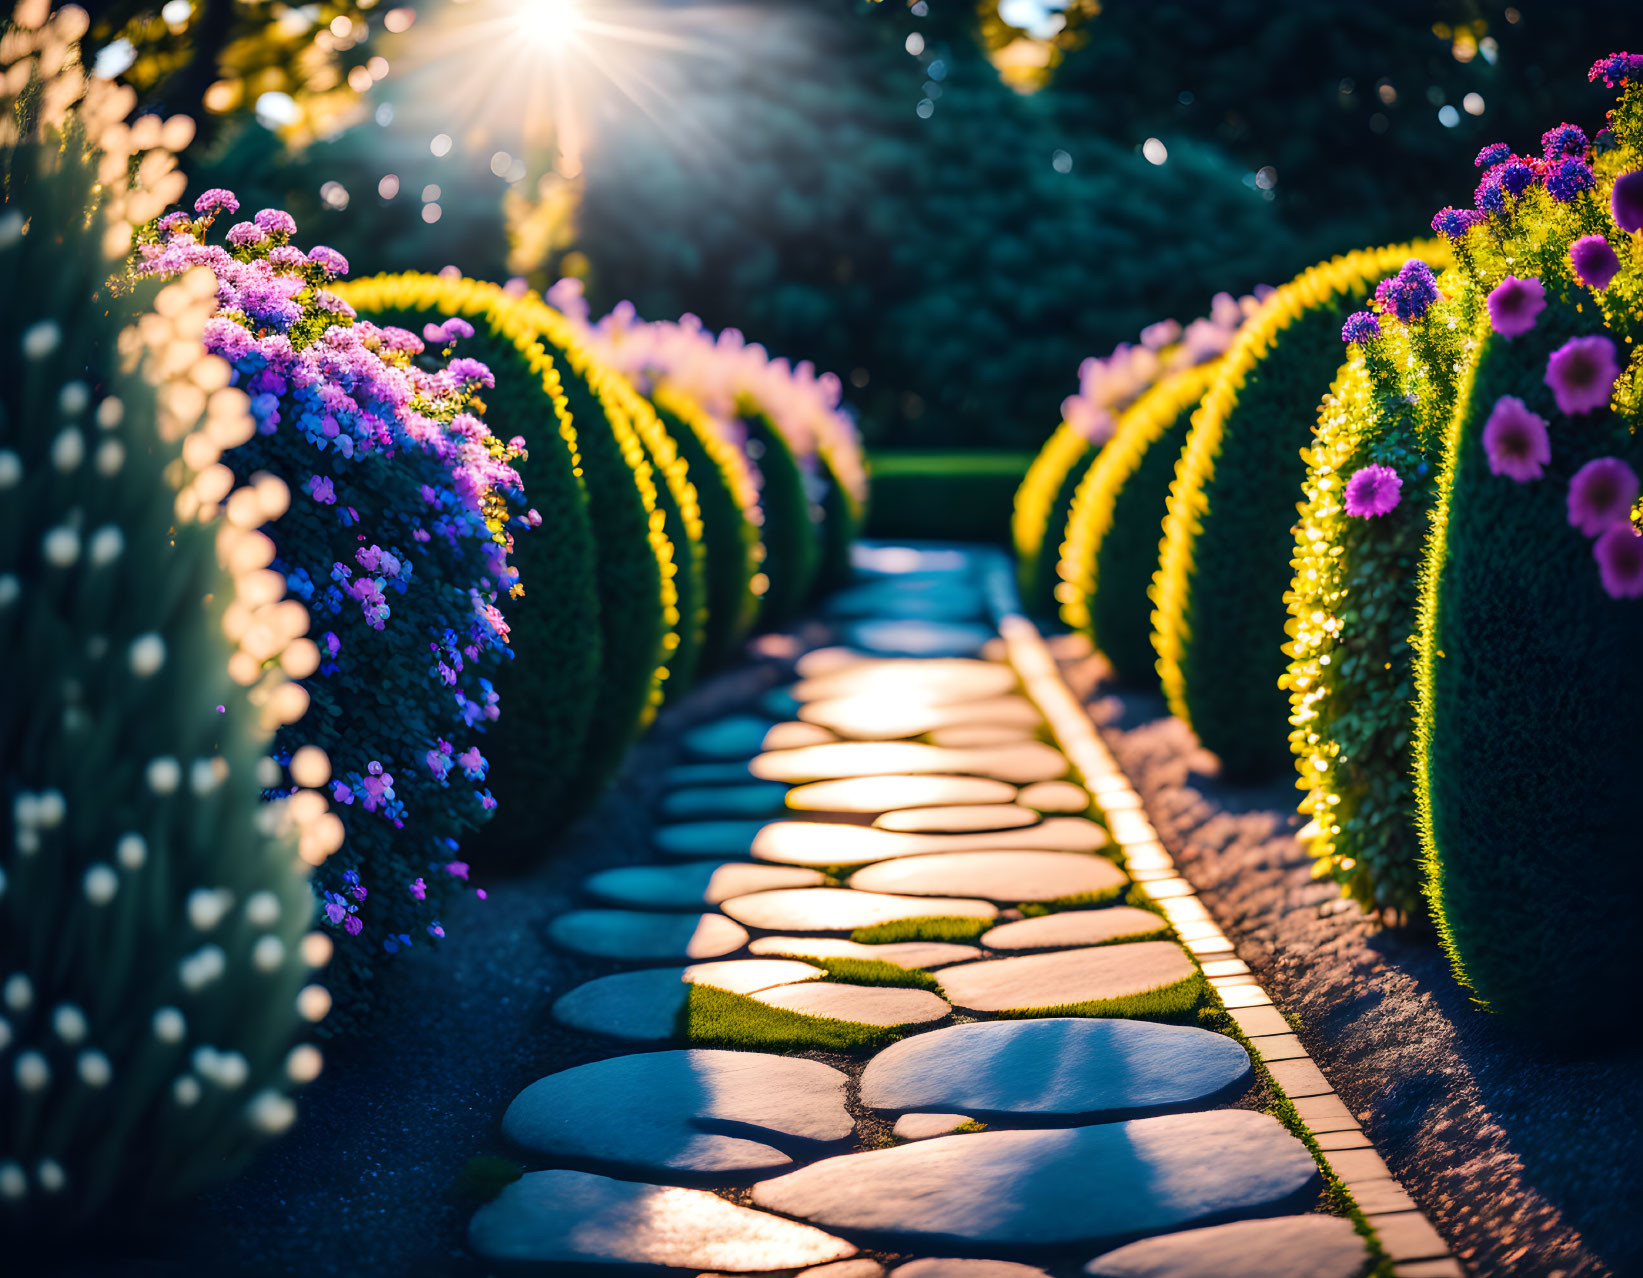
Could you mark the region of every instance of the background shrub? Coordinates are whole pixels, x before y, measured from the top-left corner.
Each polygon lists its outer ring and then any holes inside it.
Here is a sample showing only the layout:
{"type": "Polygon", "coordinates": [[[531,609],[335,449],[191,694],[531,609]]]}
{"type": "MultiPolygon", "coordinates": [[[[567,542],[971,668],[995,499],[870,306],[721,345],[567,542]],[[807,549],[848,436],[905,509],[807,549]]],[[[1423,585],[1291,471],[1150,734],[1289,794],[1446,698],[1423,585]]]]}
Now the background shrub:
{"type": "Polygon", "coordinates": [[[1240,780],[1271,776],[1288,762],[1287,701],[1277,684],[1287,664],[1282,650],[1294,509],[1304,475],[1298,456],[1310,436],[1318,405],[1340,363],[1340,325],[1379,278],[1415,256],[1445,262],[1449,251],[1439,242],[1359,251],[1319,264],[1277,290],[1242,328],[1196,413],[1170,494],[1155,595],[1154,631],[1161,681],[1172,712],[1189,722],[1202,744],[1220,757],[1225,775],[1240,780]]]}
{"type": "Polygon", "coordinates": [[[330,976],[345,1026],[358,1025],[371,1006],[369,984],[378,956],[442,938],[441,907],[469,876],[459,845],[496,807],[481,742],[500,705],[491,676],[506,658],[508,627],[496,602],[515,584],[507,556],[521,482],[510,464],[519,449],[495,439],[473,413],[476,390],[494,380],[477,360],[449,359],[451,339],[473,329],[459,318],[426,334],[444,353],[425,354],[423,339],[405,330],[354,322],[352,310],[324,286],[347,265],[325,247],[306,255],[289,242],[295,223],[279,210],[264,210],[227,231],[232,254],[205,242],[218,218],[239,208],[231,193],[213,189],[195,201],[196,218],[169,213],[137,250],[136,274],[162,276],[206,264],[217,274],[219,314],[205,326],[206,348],[227,358],[251,401],[258,432],[225,454],[225,468],[240,480],[266,473],[288,484],[294,505],[274,530],[274,571],[310,609],[321,663],[303,682],[313,705],[276,743],[281,762],[306,743],[319,746],[331,762],[330,793],[348,833],[343,847],[313,875],[323,921],[342,938],[330,976]]]}
{"type": "MultiPolygon", "coordinates": [[[[335,826],[317,792],[278,810],[259,804],[271,728],[305,701],[278,666],[307,658],[300,608],[266,588],[267,539],[241,525],[279,509],[278,488],[218,488],[212,464],[219,447],[252,431],[244,394],[224,388],[228,370],[199,347],[213,292],[208,276],[112,298],[104,286],[130,241],[129,218],[150,218],[181,190],[170,151],[187,143],[187,120],[135,135],[121,127],[133,97],[102,80],[82,80],[74,44],[86,17],[71,9],[42,25],[24,15],[5,35],[0,224],[0,345],[9,353],[0,391],[0,647],[7,655],[8,692],[28,683],[29,695],[0,695],[0,1038],[7,1101],[0,1115],[0,1238],[17,1273],[59,1261],[77,1234],[131,1227],[230,1170],[295,1116],[286,1090],[319,1070],[317,1050],[293,1045],[300,989],[329,946],[323,935],[303,941],[314,910],[296,845],[319,857],[335,826]],[[270,668],[225,633],[236,613],[266,628],[270,668]]],[[[324,990],[303,992],[305,1009],[323,1016],[324,990]]]]}
{"type": "Polygon", "coordinates": [[[489,421],[524,438],[527,452],[515,462],[534,511],[546,512],[542,534],[519,538],[513,558],[523,593],[509,603],[511,660],[495,677],[504,710],[491,731],[489,785],[500,801],[480,859],[493,866],[531,861],[587,800],[577,789],[586,737],[599,707],[607,669],[599,592],[600,578],[579,441],[582,423],[572,419],[556,362],[518,305],[493,285],[422,274],[372,277],[338,284],[336,292],[373,322],[417,330],[459,315],[476,329],[461,347],[490,368],[496,384],[484,394],[489,421]]]}
{"type": "Polygon", "coordinates": [[[1424,911],[1412,775],[1415,613],[1420,560],[1458,386],[1456,370],[1470,360],[1477,301],[1457,270],[1440,280],[1445,296],[1421,319],[1403,325],[1388,311],[1379,312],[1378,336],[1354,348],[1320,410],[1312,444],[1302,454],[1307,471],[1294,539],[1292,584],[1287,596],[1290,665],[1281,682],[1291,699],[1290,742],[1303,794],[1300,810],[1314,818],[1309,849],[1329,875],[1365,907],[1404,917],[1424,911]],[[1353,476],[1373,465],[1391,469],[1400,484],[1395,508],[1373,516],[1349,514],[1345,491],[1353,476]]]}
{"type": "Polygon", "coordinates": [[[1217,373],[1216,363],[1184,369],[1160,381],[1123,414],[1113,438],[1098,455],[1077,488],[1068,515],[1065,550],[1057,566],[1065,600],[1061,616],[1068,625],[1085,633],[1107,658],[1119,683],[1142,688],[1157,686],[1157,677],[1148,599],[1158,565],[1161,534],[1171,482],[1197,406],[1217,373]]]}

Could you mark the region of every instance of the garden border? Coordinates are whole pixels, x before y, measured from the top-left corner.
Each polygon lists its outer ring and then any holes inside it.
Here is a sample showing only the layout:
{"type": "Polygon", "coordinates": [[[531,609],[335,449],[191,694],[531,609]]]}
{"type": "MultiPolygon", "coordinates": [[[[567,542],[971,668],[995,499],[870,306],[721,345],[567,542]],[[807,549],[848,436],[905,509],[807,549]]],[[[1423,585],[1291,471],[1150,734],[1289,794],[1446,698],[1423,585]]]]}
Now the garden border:
{"type": "Polygon", "coordinates": [[[1016,670],[1026,695],[1039,708],[1057,744],[1098,807],[1133,879],[1160,909],[1200,964],[1226,1010],[1280,1092],[1287,1094],[1320,1159],[1348,1191],[1389,1261],[1394,1278],[1465,1278],[1465,1270],[1423,1212],[1385,1165],[1358,1121],[1301,1044],[1287,1019],[1243,962],[1192,886],[1180,873],[1145,812],[1144,805],[1061,672],[1039,629],[1021,610],[1011,565],[998,553],[984,573],[986,598],[1008,662],[1016,670]]]}

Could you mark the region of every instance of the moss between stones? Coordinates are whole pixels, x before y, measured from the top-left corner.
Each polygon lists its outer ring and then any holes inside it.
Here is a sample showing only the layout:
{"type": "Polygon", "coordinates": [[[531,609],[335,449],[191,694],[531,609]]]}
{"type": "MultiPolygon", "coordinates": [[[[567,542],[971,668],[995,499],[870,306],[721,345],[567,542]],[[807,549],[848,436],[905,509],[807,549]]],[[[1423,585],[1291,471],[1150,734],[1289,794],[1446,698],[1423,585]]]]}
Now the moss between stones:
{"type": "Polygon", "coordinates": [[[998,1013],[999,1019],[1024,1019],[1062,1017],[1120,1018],[1190,1025],[1201,1024],[1203,1007],[1209,1002],[1210,987],[1200,972],[1178,981],[1133,995],[1037,1008],[1018,1009],[998,1013]]]}
{"type": "Polygon", "coordinates": [[[981,919],[958,916],[926,916],[899,920],[854,930],[850,936],[851,941],[862,944],[882,944],[913,941],[951,942],[965,943],[973,941],[998,924],[997,918],[981,919]]]}
{"type": "Polygon", "coordinates": [[[845,957],[820,957],[802,954],[770,956],[794,959],[823,969],[827,980],[834,983],[867,986],[914,988],[940,993],[939,981],[923,969],[907,968],[882,960],[845,957]]]}
{"type": "Polygon", "coordinates": [[[693,1046],[772,1052],[819,1050],[850,1052],[878,1049],[899,1039],[914,1026],[878,1026],[808,1015],[766,1005],[751,997],[698,984],[691,987],[677,1024],[676,1037],[693,1046]]]}
{"type": "Polygon", "coordinates": [[[1060,912],[1100,907],[1112,903],[1129,891],[1131,884],[1120,884],[1102,891],[1073,894],[1044,901],[1019,903],[1018,908],[1023,917],[1037,917],[1060,912]]]}

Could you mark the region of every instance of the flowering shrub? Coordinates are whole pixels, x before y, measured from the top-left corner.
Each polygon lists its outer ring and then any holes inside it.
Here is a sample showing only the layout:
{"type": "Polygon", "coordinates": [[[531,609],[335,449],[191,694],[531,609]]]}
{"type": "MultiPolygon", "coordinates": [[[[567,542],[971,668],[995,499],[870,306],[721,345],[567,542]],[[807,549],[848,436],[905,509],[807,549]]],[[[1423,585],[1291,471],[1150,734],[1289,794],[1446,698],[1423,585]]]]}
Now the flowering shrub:
{"type": "Polygon", "coordinates": [[[565,279],[548,291],[548,300],[583,329],[598,355],[648,390],[663,384],[697,402],[726,438],[747,453],[758,468],[766,550],[763,622],[778,625],[806,601],[814,589],[838,583],[849,575],[849,548],[864,518],[867,484],[862,448],[852,419],[840,408],[841,386],[833,374],[818,374],[808,362],[792,365],[730,329],[713,336],[690,314],[676,323],[642,321],[631,305],[624,304],[591,325],[579,282],[565,279]]]}
{"type": "Polygon", "coordinates": [[[654,416],[637,412],[632,390],[600,364],[562,316],[536,301],[472,279],[411,273],[352,281],[337,289],[346,300],[379,321],[418,325],[456,314],[471,324],[496,384],[490,395],[526,433],[528,456],[520,462],[528,487],[552,523],[552,534],[522,539],[518,560],[523,612],[533,630],[502,682],[517,718],[501,724],[494,779],[505,802],[485,856],[518,865],[540,857],[553,835],[598,799],[661,698],[670,667],[676,667],[680,635],[680,582],[689,587],[691,537],[701,535],[693,487],[654,416]]]}
{"type": "Polygon", "coordinates": [[[1225,352],[1243,319],[1254,311],[1267,288],[1239,301],[1224,292],[1214,299],[1210,315],[1193,320],[1185,329],[1175,320],[1158,321],[1142,331],[1139,344],[1122,343],[1104,358],[1087,358],[1080,367],[1080,390],[1062,403],[1063,420],[1034,460],[1016,494],[1012,527],[1022,601],[1031,612],[1049,614],[1055,612],[1063,535],[1074,492],[1100,450],[1113,435],[1122,412],[1155,383],[1169,374],[1217,358],[1225,352]]]}
{"type": "Polygon", "coordinates": [[[1643,58],[1619,53],[1596,64],[1591,77],[1623,86],[1606,128],[1592,137],[1571,124],[1547,132],[1541,156],[1515,157],[1503,146],[1485,151],[1477,208],[1450,229],[1464,289],[1482,313],[1475,356],[1466,369],[1437,487],[1432,533],[1426,546],[1418,620],[1415,782],[1431,907],[1459,977],[1488,1005],[1543,1033],[1589,1036],[1617,1026],[1605,990],[1623,964],[1643,887],[1636,809],[1637,779],[1643,764],[1635,717],[1643,698],[1643,541],[1637,526],[1638,423],[1643,407],[1634,352],[1643,330],[1643,280],[1637,236],[1643,217],[1637,205],[1643,162],[1643,58]],[[1600,867],[1599,885],[1580,870],[1600,867]]]}
{"type": "Polygon", "coordinates": [[[1296,490],[1305,475],[1297,459],[1310,437],[1318,405],[1340,363],[1342,326],[1368,295],[1372,281],[1395,269],[1399,274],[1381,289],[1381,305],[1414,318],[1431,306],[1436,294],[1428,264],[1444,265],[1450,254],[1442,241],[1354,252],[1317,265],[1275,291],[1241,329],[1198,409],[1171,489],[1155,588],[1154,640],[1163,687],[1172,712],[1189,722],[1205,747],[1219,755],[1225,775],[1238,778],[1269,777],[1287,761],[1287,707],[1278,683],[1286,664],[1282,648],[1296,490]]]}
{"type": "Polygon", "coordinates": [[[326,287],[347,265],[323,246],[306,253],[291,242],[295,223],[279,210],[264,210],[226,230],[227,249],[207,241],[219,222],[239,211],[231,193],[212,189],[196,199],[193,213],[169,213],[137,247],[132,272],[139,278],[173,275],[203,265],[217,277],[218,315],[205,327],[205,347],[230,361],[236,383],[249,392],[257,433],[224,457],[236,477],[268,474],[282,478],[294,494],[292,510],[273,532],[276,572],[310,610],[321,664],[305,681],[313,709],[278,737],[275,758],[285,763],[304,744],[318,745],[332,762],[328,790],[348,834],[342,850],[314,871],[323,922],[343,939],[331,980],[347,1013],[362,1016],[373,958],[443,937],[444,908],[469,877],[459,840],[486,821],[495,807],[482,740],[501,710],[493,678],[508,656],[509,628],[498,605],[517,576],[507,562],[514,530],[537,520],[509,513],[522,497],[515,462],[523,442],[501,443],[481,423],[478,393],[495,382],[482,362],[449,354],[474,329],[459,317],[416,333],[355,321],[353,309],[326,287]]]}
{"type": "Polygon", "coordinates": [[[1217,374],[1216,360],[1180,370],[1159,381],[1122,414],[1111,440],[1100,450],[1075,489],[1066,523],[1066,544],[1058,565],[1063,620],[1086,634],[1107,659],[1118,681],[1136,687],[1156,687],[1157,679],[1148,597],[1159,560],[1159,533],[1176,464],[1187,439],[1193,412],[1217,374]]]}
{"type": "Polygon", "coordinates": [[[75,44],[88,22],[83,10],[30,5],[16,13],[0,47],[0,272],[9,288],[0,326],[8,376],[0,380],[0,646],[8,663],[0,716],[0,1044],[5,1110],[0,1143],[0,1232],[9,1272],[29,1270],[34,1247],[60,1261],[63,1238],[148,1224],[147,1216],[230,1170],[295,1117],[289,1086],[313,1078],[321,1061],[313,1046],[291,1046],[301,1014],[324,1015],[326,991],[304,985],[330,946],[324,935],[306,935],[313,909],[299,855],[326,846],[335,831],[321,794],[264,808],[258,779],[273,727],[307,702],[276,663],[263,672],[233,618],[252,621],[258,647],[297,669],[311,657],[304,610],[260,572],[271,547],[247,526],[278,513],[286,494],[272,481],[233,490],[213,463],[221,446],[252,433],[244,394],[225,388],[229,370],[199,348],[213,290],[202,276],[112,299],[102,287],[131,242],[130,219],[149,219],[182,189],[171,155],[193,132],[186,118],[125,125],[133,95],[84,73],[75,44]]]}
{"type": "Polygon", "coordinates": [[[1403,918],[1423,912],[1409,711],[1414,695],[1413,633],[1418,592],[1417,570],[1459,385],[1456,369],[1471,359],[1480,304],[1454,269],[1427,285],[1426,263],[1416,261],[1382,283],[1374,307],[1351,315],[1341,330],[1350,355],[1321,406],[1311,444],[1303,453],[1306,472],[1293,540],[1292,578],[1287,595],[1290,663],[1279,684],[1289,692],[1291,743],[1317,873],[1331,877],[1364,906],[1403,918]],[[1427,300],[1411,306],[1413,292],[1427,300]]]}

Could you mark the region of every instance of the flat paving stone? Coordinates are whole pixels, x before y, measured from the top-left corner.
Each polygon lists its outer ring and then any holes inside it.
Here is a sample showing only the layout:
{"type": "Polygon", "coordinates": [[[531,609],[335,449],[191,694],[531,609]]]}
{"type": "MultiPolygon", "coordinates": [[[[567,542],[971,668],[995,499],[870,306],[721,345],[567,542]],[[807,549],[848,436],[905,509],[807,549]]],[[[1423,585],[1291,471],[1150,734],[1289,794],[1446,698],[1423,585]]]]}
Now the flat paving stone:
{"type": "MultiPolygon", "coordinates": [[[[814,821],[784,821],[768,823],[753,833],[747,844],[750,855],[756,860],[780,864],[814,866],[857,865],[900,857],[978,850],[993,851],[1021,848],[1049,851],[1094,852],[1108,845],[1108,837],[1099,824],[1083,818],[1058,817],[1017,829],[956,834],[921,834],[890,831],[874,827],[814,821]]],[[[731,855],[728,848],[718,854],[731,855]]]]}
{"type": "Polygon", "coordinates": [[[895,1026],[928,1023],[946,1018],[952,1010],[943,999],[928,990],[887,986],[873,986],[817,981],[764,989],[751,996],[769,1006],[808,1015],[877,1026],[895,1026]]]}
{"type": "Polygon", "coordinates": [[[714,905],[732,897],[771,889],[816,886],[825,881],[822,873],[805,867],[705,861],[649,866],[622,866],[599,872],[584,881],[583,890],[602,901],[621,906],[667,910],[698,910],[704,905],[714,905]]]}
{"type": "Polygon", "coordinates": [[[1141,937],[1164,931],[1169,926],[1166,920],[1150,911],[1121,904],[1099,909],[1062,911],[1005,923],[983,935],[981,942],[989,951],[1022,952],[1105,945],[1119,940],[1141,937]]]}
{"type": "Polygon", "coordinates": [[[986,919],[996,917],[998,909],[989,902],[971,899],[903,896],[823,887],[806,889],[784,889],[733,898],[723,903],[721,907],[730,918],[763,931],[794,932],[846,932],[909,918],[940,916],[986,919]]]}
{"type": "Polygon", "coordinates": [[[878,862],[852,873],[848,883],[857,890],[919,896],[960,896],[1003,902],[1041,902],[1088,894],[1115,892],[1129,883],[1125,875],[1108,859],[1090,854],[1024,850],[939,853],[878,862]]]}
{"type": "Polygon", "coordinates": [[[473,1215],[468,1228],[468,1242],[475,1254],[491,1262],[527,1262],[579,1268],[581,1272],[647,1266],[687,1270],[718,1269],[742,1273],[795,1268],[855,1256],[857,1247],[822,1231],[731,1203],[703,1190],[636,1184],[576,1171],[552,1170],[526,1173],[473,1215]]]}
{"type": "Polygon", "coordinates": [[[795,662],[795,671],[800,679],[812,679],[852,667],[873,659],[866,654],[844,646],[833,645],[812,650],[801,655],[795,662]]]}
{"type": "Polygon", "coordinates": [[[622,961],[658,961],[718,958],[742,948],[749,938],[745,930],[720,914],[690,915],[608,909],[574,910],[556,917],[549,925],[549,937],[562,948],[586,955],[622,961]]]}
{"type": "MultiPolygon", "coordinates": [[[[970,658],[940,657],[932,658],[877,658],[799,682],[788,689],[798,703],[848,697],[892,695],[905,700],[916,698],[929,704],[975,701],[1004,695],[1016,689],[1018,681],[1014,668],[1002,663],[970,658]]],[[[810,722],[823,722],[803,715],[810,722]]]]}
{"type": "Polygon", "coordinates": [[[926,735],[930,743],[941,747],[964,748],[999,745],[1033,738],[1034,734],[1032,727],[982,723],[957,723],[932,729],[926,735]]]}
{"type": "Polygon", "coordinates": [[[973,622],[915,618],[883,618],[853,623],[844,627],[843,636],[848,643],[867,651],[883,655],[927,658],[979,656],[995,632],[991,625],[973,622]]]}
{"type": "Polygon", "coordinates": [[[683,763],[662,770],[661,779],[663,788],[667,790],[752,783],[755,779],[749,771],[747,760],[683,763]]]}
{"type": "Polygon", "coordinates": [[[779,984],[818,979],[826,975],[822,969],[794,960],[752,959],[716,961],[683,967],[650,968],[598,977],[570,990],[553,1003],[552,1014],[557,1022],[572,1028],[634,1042],[668,1042],[678,1038],[679,1018],[687,1004],[691,984],[705,984],[739,993],[751,993],[779,984]]]}
{"type": "Polygon", "coordinates": [[[947,749],[916,742],[844,741],[758,755],[748,766],[756,777],[790,784],[897,773],[952,773],[987,777],[1017,785],[1061,777],[1069,770],[1067,760],[1057,749],[1041,741],[1031,740],[998,746],[967,749],[947,749]]]}
{"type": "Polygon", "coordinates": [[[1058,1008],[1128,996],[1167,986],[1195,975],[1196,970],[1182,949],[1170,941],[1148,941],[1091,948],[1056,951],[990,960],[944,969],[939,977],[943,993],[954,1006],[969,1011],[1000,1012],[1058,1008]]]}
{"type": "Polygon", "coordinates": [[[1039,814],[1033,810],[1013,803],[968,803],[924,808],[905,808],[883,812],[872,822],[876,828],[913,833],[961,833],[1023,828],[1038,823],[1039,814]]]}
{"type": "Polygon", "coordinates": [[[973,805],[1006,804],[1014,799],[1018,788],[1005,782],[972,776],[890,774],[852,777],[800,785],[789,791],[785,801],[792,810],[876,814],[897,810],[963,804],[973,805]]]}
{"type": "Polygon", "coordinates": [[[892,1130],[892,1136],[896,1139],[906,1141],[928,1139],[953,1133],[956,1129],[973,1121],[968,1115],[952,1113],[906,1113],[897,1118],[892,1130]]]}
{"type": "Polygon", "coordinates": [[[929,1032],[886,1048],[869,1062],[860,1082],[860,1100],[868,1107],[883,1111],[956,1110],[984,1119],[1030,1116],[1085,1120],[1138,1115],[1202,1103],[1252,1079],[1250,1057],[1235,1039],[1209,1030],[1122,1019],[1058,1018],[975,1022],[929,1032]]]}
{"type": "Polygon", "coordinates": [[[979,590],[963,581],[935,580],[916,585],[900,582],[873,582],[845,589],[827,600],[826,612],[832,617],[864,621],[888,618],[934,622],[986,621],[986,604],[979,590]]]}
{"type": "Polygon", "coordinates": [[[890,687],[874,693],[828,698],[803,704],[798,716],[805,722],[826,727],[844,738],[860,740],[885,740],[912,737],[959,727],[1008,728],[1030,734],[1043,726],[1042,715],[1030,700],[1018,695],[997,695],[969,701],[933,701],[919,696],[916,691],[899,695],[890,687]]]}
{"type": "Polygon", "coordinates": [[[1008,1261],[959,1258],[921,1258],[898,1267],[893,1273],[901,1278],[1049,1278],[1046,1271],[1037,1267],[1008,1261]]]}
{"type": "Polygon", "coordinates": [[[771,823],[763,820],[706,820],[661,825],[652,830],[652,843],[659,853],[678,858],[728,858],[745,860],[750,858],[755,838],[771,823]]]}
{"type": "Polygon", "coordinates": [[[690,728],[681,735],[681,747],[687,756],[700,760],[746,760],[768,748],[765,743],[767,735],[776,725],[777,721],[766,717],[743,714],[734,714],[690,728]]]}
{"type": "MultiPolygon", "coordinates": [[[[662,797],[658,809],[661,818],[668,821],[770,817],[778,816],[786,811],[787,786],[765,778],[739,785],[720,785],[698,786],[673,790],[662,797]]],[[[823,749],[832,747],[823,746],[804,749],[823,749]]]]}
{"type": "Polygon", "coordinates": [[[1023,788],[1018,797],[1017,801],[1042,813],[1083,813],[1090,807],[1091,797],[1083,787],[1073,782],[1054,780],[1034,783],[1023,788]]]}
{"type": "Polygon", "coordinates": [[[1038,1248],[1097,1247],[1143,1235],[1236,1217],[1299,1209],[1316,1196],[1320,1177],[1308,1150],[1269,1115],[1238,1109],[1163,1116],[1067,1129],[990,1131],[943,1137],[885,1149],[829,1158],[753,1186],[754,1205],[909,1251],[937,1246],[1038,1248]]]}
{"type": "Polygon", "coordinates": [[[788,955],[818,958],[847,958],[886,962],[905,968],[932,969],[980,958],[981,952],[977,947],[950,942],[918,941],[865,944],[833,937],[763,936],[753,940],[749,947],[752,953],[762,955],[788,955]]]}
{"type": "Polygon", "coordinates": [[[1366,1245],[1349,1220],[1333,1216],[1310,1214],[1265,1220],[1243,1221],[1137,1241],[1087,1263],[1085,1273],[1095,1278],[1360,1278],[1370,1264],[1366,1245]]]}
{"type": "Polygon", "coordinates": [[[720,1176],[767,1173],[794,1165],[790,1153],[811,1157],[854,1135],[854,1121],[845,1106],[846,1075],[821,1062],[757,1052],[688,1049],[624,1055],[577,1066],[533,1082],[514,1099],[503,1116],[502,1132],[509,1142],[538,1156],[617,1168],[646,1177],[670,1175],[720,1176]],[[734,1126],[735,1135],[712,1129],[734,1126]]]}

